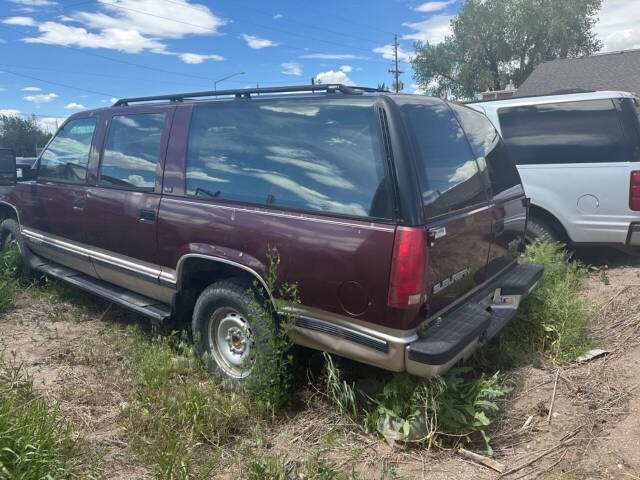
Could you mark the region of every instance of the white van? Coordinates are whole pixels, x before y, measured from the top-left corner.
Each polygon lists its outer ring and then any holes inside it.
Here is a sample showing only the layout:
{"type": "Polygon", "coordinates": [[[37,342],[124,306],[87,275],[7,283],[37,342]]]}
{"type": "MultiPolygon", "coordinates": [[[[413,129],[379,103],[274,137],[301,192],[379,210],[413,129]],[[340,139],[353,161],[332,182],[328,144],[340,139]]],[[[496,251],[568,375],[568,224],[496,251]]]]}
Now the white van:
{"type": "Polygon", "coordinates": [[[466,105],[486,114],[500,132],[518,168],[527,196],[531,198],[530,218],[527,231],[527,238],[568,242],[575,245],[609,245],[621,247],[640,247],[640,105],[638,97],[630,93],[613,91],[562,94],[470,103],[466,105]]]}

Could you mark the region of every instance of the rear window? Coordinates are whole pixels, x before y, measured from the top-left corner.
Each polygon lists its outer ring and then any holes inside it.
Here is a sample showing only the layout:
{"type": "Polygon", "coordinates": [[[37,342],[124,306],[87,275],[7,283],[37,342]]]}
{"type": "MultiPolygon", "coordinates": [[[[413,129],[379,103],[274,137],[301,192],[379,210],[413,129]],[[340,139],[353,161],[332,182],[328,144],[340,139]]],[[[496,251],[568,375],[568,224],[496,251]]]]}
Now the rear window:
{"type": "Polygon", "coordinates": [[[554,164],[610,162],[625,162],[631,160],[631,151],[622,133],[619,115],[612,100],[605,99],[501,108],[498,112],[503,137],[512,156],[517,164],[554,164]]]}
{"type": "Polygon", "coordinates": [[[216,199],[361,217],[392,218],[390,187],[380,145],[378,121],[372,98],[344,99],[308,99],[210,103],[195,106],[192,116],[188,146],[186,173],[186,191],[188,195],[209,199],[216,199]]]}
{"type": "Polygon", "coordinates": [[[523,195],[523,190],[517,169],[496,129],[486,116],[468,107],[452,104],[452,108],[456,114],[464,130],[481,169],[487,168],[490,182],[494,197],[517,196],[523,195]]]}
{"type": "Polygon", "coordinates": [[[425,211],[428,217],[434,217],[487,201],[481,174],[468,141],[449,105],[443,102],[424,103],[405,103],[401,108],[409,128],[412,132],[418,152],[417,172],[425,211]]]}

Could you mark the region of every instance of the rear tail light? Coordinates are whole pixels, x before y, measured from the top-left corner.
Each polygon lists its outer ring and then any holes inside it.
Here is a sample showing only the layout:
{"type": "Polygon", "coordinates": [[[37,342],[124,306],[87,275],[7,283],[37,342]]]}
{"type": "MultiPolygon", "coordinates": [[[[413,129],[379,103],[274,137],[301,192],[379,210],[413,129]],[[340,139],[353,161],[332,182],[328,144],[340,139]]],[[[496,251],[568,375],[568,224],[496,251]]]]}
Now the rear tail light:
{"type": "Polygon", "coordinates": [[[388,298],[388,306],[396,308],[405,308],[422,304],[426,299],[426,270],[428,257],[427,246],[427,234],[425,229],[409,227],[398,227],[396,231],[389,283],[388,298]]]}
{"type": "Polygon", "coordinates": [[[640,211],[640,171],[631,171],[630,190],[630,198],[629,203],[630,209],[636,211],[640,211]]]}

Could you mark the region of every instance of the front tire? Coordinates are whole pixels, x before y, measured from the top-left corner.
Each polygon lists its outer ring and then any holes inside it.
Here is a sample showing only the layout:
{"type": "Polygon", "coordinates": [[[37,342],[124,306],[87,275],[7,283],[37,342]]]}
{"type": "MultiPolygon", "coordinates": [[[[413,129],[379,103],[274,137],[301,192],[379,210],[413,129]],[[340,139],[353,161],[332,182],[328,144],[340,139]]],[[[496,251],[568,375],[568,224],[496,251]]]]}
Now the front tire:
{"type": "Polygon", "coordinates": [[[21,263],[20,266],[20,280],[27,282],[34,278],[34,271],[29,267],[28,260],[29,249],[24,244],[24,240],[21,234],[19,225],[15,219],[5,219],[0,225],[0,249],[4,252],[11,248],[17,248],[20,254],[21,263]]]}
{"type": "Polygon", "coordinates": [[[242,283],[231,280],[221,280],[207,287],[199,296],[194,307],[192,322],[192,330],[196,351],[203,360],[209,372],[214,378],[227,382],[233,387],[241,386],[249,381],[256,367],[256,360],[265,355],[270,355],[271,332],[264,321],[264,309],[255,301],[261,297],[252,295],[242,283]]]}

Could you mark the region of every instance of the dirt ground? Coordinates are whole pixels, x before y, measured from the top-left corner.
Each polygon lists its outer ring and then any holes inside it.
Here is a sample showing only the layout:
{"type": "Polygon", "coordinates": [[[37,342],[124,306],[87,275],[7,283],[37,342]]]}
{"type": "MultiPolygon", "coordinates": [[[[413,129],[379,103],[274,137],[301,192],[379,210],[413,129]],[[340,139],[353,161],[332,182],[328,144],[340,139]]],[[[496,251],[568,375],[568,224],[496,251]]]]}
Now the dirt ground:
{"type": "MultiPolygon", "coordinates": [[[[600,268],[591,273],[583,294],[599,313],[592,332],[597,347],[611,352],[593,360],[561,367],[550,365],[524,368],[515,373],[523,379],[520,386],[510,393],[502,415],[491,433],[495,460],[506,467],[502,474],[451,451],[435,448],[391,448],[378,437],[365,434],[357,427],[319,407],[320,402],[310,399],[308,406],[279,421],[260,439],[248,438],[244,444],[229,448],[222,456],[215,478],[236,478],[244,476],[243,466],[235,462],[239,449],[250,447],[256,455],[277,452],[292,468],[310,453],[318,453],[346,474],[355,471],[371,479],[404,477],[437,479],[464,478],[640,479],[640,260],[611,251],[591,249],[578,252],[579,257],[600,268]]],[[[125,479],[145,478],[147,471],[128,446],[126,433],[116,420],[132,394],[133,386],[126,384],[119,372],[125,359],[109,339],[114,330],[125,335],[123,325],[134,322],[144,324],[146,320],[90,297],[89,313],[78,314],[74,302],[53,304],[49,298],[33,290],[21,293],[16,308],[0,316],[0,349],[7,359],[22,364],[41,393],[59,404],[62,412],[91,447],[105,454],[100,463],[108,478],[125,479]]]]}

